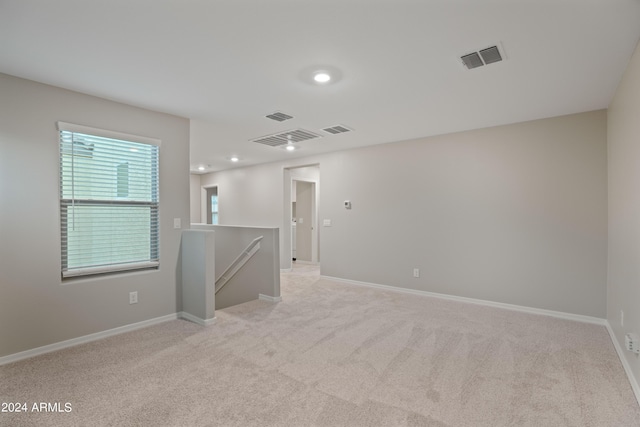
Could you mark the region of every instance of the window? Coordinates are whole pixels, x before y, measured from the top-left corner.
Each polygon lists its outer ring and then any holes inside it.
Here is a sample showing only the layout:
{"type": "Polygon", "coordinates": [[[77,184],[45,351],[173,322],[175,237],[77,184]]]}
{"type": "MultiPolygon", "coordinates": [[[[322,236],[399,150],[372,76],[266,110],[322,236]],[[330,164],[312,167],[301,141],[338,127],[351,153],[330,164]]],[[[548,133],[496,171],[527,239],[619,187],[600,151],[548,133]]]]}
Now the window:
{"type": "Polygon", "coordinates": [[[123,163],[117,166],[117,197],[122,198],[128,197],[129,191],[129,167],[128,163],[123,163]]]}
{"type": "Polygon", "coordinates": [[[68,277],[158,267],[159,263],[159,241],[158,158],[160,141],[149,138],[128,135],[59,122],[60,138],[60,201],[62,277],[68,277]]]}
{"type": "Polygon", "coordinates": [[[218,198],[217,194],[211,196],[211,224],[218,224],[218,198]]]}
{"type": "Polygon", "coordinates": [[[217,195],[212,195],[211,198],[211,224],[218,224],[218,199],[217,195]]]}
{"type": "Polygon", "coordinates": [[[207,189],[207,223],[215,225],[218,224],[218,194],[217,187],[211,187],[207,189]]]}

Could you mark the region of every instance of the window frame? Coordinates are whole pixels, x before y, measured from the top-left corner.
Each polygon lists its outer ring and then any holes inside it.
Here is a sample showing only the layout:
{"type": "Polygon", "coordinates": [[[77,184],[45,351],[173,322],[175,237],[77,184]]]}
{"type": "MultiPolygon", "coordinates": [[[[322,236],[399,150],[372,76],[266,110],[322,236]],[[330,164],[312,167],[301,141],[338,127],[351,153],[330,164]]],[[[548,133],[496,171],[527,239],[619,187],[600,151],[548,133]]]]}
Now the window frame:
{"type": "MultiPolygon", "coordinates": [[[[60,243],[61,255],[61,275],[62,279],[102,274],[124,272],[143,269],[158,269],[160,264],[160,211],[159,170],[161,141],[157,139],[62,122],[57,122],[59,150],[58,157],[60,162],[59,175],[59,206],[61,239],[60,243]],[[114,180],[117,190],[116,200],[107,198],[86,199],[80,198],[65,198],[63,192],[63,132],[71,132],[101,138],[105,138],[134,143],[152,145],[157,147],[155,154],[150,157],[151,163],[151,201],[117,200],[120,196],[119,166],[114,180]],[[87,206],[132,207],[149,207],[149,214],[152,219],[149,228],[149,260],[136,260],[112,262],[102,265],[91,265],[68,268],[68,211],[70,206],[77,207],[87,206]]],[[[129,167],[127,162],[127,172],[129,172],[129,167]]]]}

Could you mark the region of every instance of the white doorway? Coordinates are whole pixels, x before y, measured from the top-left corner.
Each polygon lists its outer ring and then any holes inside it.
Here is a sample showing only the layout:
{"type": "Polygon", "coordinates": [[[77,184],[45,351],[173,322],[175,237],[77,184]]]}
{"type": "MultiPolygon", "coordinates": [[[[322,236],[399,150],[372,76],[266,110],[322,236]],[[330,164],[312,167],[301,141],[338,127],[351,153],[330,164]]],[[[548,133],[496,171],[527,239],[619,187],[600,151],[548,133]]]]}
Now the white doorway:
{"type": "Polygon", "coordinates": [[[292,260],[317,263],[317,255],[314,250],[315,212],[315,196],[316,190],[314,182],[303,181],[294,179],[292,183],[292,260]]]}
{"type": "Polygon", "coordinates": [[[201,187],[201,223],[215,225],[219,223],[218,202],[218,185],[209,185],[201,187]]]}
{"type": "Polygon", "coordinates": [[[298,263],[320,264],[319,231],[317,224],[319,188],[319,164],[300,167],[284,169],[284,201],[285,205],[283,223],[283,245],[282,252],[287,259],[282,268],[291,268],[293,260],[298,263]]]}

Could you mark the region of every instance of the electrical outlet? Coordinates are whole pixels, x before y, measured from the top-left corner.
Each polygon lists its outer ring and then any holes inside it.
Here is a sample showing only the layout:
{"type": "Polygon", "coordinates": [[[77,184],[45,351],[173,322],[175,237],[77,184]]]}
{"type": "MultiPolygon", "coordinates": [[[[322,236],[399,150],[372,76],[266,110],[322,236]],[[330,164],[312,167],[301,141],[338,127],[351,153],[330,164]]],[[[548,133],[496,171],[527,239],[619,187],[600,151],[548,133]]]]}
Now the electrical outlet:
{"type": "Polygon", "coordinates": [[[625,348],[629,351],[639,354],[640,352],[640,341],[638,335],[633,333],[627,333],[625,336],[625,348]]]}
{"type": "Polygon", "coordinates": [[[418,268],[414,268],[413,271],[413,277],[415,278],[419,278],[420,276],[420,272],[418,268]]]}
{"type": "Polygon", "coordinates": [[[138,295],[137,291],[133,291],[135,292],[130,292],[129,297],[129,304],[137,304],[138,302],[138,295]]]}
{"type": "Polygon", "coordinates": [[[624,327],[624,311],[622,310],[620,310],[620,323],[621,327],[624,327]]]}

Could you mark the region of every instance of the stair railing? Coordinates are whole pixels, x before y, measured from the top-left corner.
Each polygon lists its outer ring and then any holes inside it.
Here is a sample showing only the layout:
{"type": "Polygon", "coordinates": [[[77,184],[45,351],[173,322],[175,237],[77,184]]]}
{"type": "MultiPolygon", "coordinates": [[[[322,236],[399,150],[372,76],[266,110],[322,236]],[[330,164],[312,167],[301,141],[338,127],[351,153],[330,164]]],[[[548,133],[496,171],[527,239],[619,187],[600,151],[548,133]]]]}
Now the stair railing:
{"type": "Polygon", "coordinates": [[[264,236],[259,236],[252,241],[229,266],[216,281],[215,286],[215,293],[217,294],[229,281],[260,249],[260,242],[264,236]]]}

